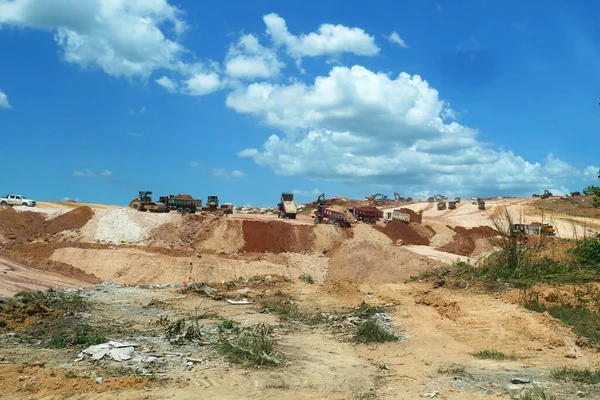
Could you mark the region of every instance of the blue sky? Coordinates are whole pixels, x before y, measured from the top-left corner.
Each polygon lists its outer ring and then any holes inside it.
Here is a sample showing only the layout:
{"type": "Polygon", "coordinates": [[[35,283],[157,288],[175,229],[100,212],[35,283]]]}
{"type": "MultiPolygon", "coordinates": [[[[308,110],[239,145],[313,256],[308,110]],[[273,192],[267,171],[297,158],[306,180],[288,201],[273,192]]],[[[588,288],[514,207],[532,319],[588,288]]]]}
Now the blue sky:
{"type": "Polygon", "coordinates": [[[419,197],[437,193],[466,196],[527,195],[547,189],[561,193],[580,189],[596,180],[600,114],[600,31],[594,27],[594,16],[600,15],[600,4],[592,1],[571,2],[463,1],[311,1],[65,0],[0,0],[0,158],[0,191],[21,193],[40,200],[59,200],[67,197],[89,202],[124,204],[140,190],[153,190],[155,195],[188,193],[203,199],[213,193],[236,204],[273,205],[281,192],[295,190],[302,201],[312,200],[319,193],[360,197],[379,191],[419,197]]]}

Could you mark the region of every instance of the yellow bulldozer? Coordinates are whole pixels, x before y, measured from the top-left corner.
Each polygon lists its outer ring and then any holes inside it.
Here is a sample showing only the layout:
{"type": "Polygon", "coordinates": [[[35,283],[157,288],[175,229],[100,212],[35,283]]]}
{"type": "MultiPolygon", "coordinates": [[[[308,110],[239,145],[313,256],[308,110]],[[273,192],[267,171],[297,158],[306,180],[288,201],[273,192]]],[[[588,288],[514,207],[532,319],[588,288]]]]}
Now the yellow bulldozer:
{"type": "Polygon", "coordinates": [[[131,200],[128,206],[138,211],[163,212],[169,212],[169,209],[164,203],[152,201],[152,191],[140,191],[138,197],[131,200]]]}

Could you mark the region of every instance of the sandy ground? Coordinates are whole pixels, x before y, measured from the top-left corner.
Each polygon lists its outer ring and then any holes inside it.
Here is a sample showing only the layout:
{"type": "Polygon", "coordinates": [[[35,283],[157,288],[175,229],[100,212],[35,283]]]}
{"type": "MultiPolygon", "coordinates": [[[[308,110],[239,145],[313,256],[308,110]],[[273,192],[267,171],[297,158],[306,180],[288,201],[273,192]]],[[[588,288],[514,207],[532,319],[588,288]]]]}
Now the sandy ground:
{"type": "Polygon", "coordinates": [[[10,260],[0,257],[0,295],[5,296],[11,296],[21,291],[44,290],[55,287],[75,287],[85,285],[85,282],[54,273],[32,269],[21,264],[16,263],[10,260]]]}
{"type": "MultiPolygon", "coordinates": [[[[489,200],[485,213],[469,203],[461,203],[457,209],[439,211],[430,203],[413,203],[407,208],[423,212],[422,228],[432,229],[425,245],[401,245],[386,234],[381,221],[377,229],[361,223],[347,229],[324,225],[314,226],[309,215],[293,220],[278,220],[277,215],[237,214],[226,218],[143,213],[115,206],[89,205],[94,212],[84,224],[50,235],[38,219],[40,211],[49,219],[64,217],[81,203],[41,203],[36,209],[15,208],[25,219],[8,228],[0,220],[0,250],[21,251],[28,267],[0,257],[0,295],[11,295],[21,290],[86,286],[81,281],[38,269],[42,256],[119,285],[87,286],[81,290],[93,307],[79,321],[106,330],[109,339],[136,341],[139,353],[186,352],[203,363],[187,364],[185,357],[161,357],[155,365],[138,359],[121,364],[111,361],[73,363],[74,357],[81,348],[47,349],[40,338],[0,333],[0,373],[0,398],[163,399],[214,398],[321,399],[417,399],[430,392],[443,399],[511,399],[524,389],[509,383],[512,376],[523,376],[559,394],[561,399],[574,398],[579,389],[589,398],[600,398],[599,388],[556,383],[549,379],[549,369],[563,365],[599,368],[600,353],[574,345],[577,340],[569,329],[547,315],[527,311],[518,302],[519,294],[481,294],[470,291],[452,291],[406,280],[436,266],[458,260],[475,261],[476,256],[463,256],[436,249],[457,239],[456,227],[491,226],[490,215],[497,216],[505,206],[514,218],[523,222],[550,221],[564,238],[594,233],[600,226],[599,220],[544,213],[527,206],[531,199],[489,200]],[[281,367],[243,367],[226,362],[213,345],[174,345],[165,340],[163,329],[152,324],[160,317],[179,318],[200,312],[210,316],[201,325],[214,331],[223,320],[232,319],[242,327],[264,322],[275,326],[286,362],[281,367]],[[301,320],[287,321],[261,311],[260,302],[266,298],[289,298],[307,315],[335,316],[363,302],[384,306],[402,340],[378,345],[354,344],[331,323],[309,324],[301,320]],[[237,281],[229,295],[250,297],[252,304],[237,307],[222,301],[178,292],[187,281],[208,282],[216,286],[228,281],[237,281]],[[150,371],[148,376],[137,374],[110,378],[105,386],[93,383],[93,376],[105,367],[150,371]],[[516,355],[516,361],[477,360],[471,353],[488,348],[516,355]],[[246,280],[255,276],[289,282],[255,289],[246,280]],[[461,376],[439,372],[454,365],[465,369],[461,376]],[[46,360],[44,368],[24,366],[30,361],[46,360]],[[175,286],[158,288],[147,284],[171,284],[175,286]],[[309,274],[315,284],[301,281],[309,274]],[[31,231],[26,223],[37,226],[38,231],[31,231]],[[64,371],[77,370],[78,378],[64,371]],[[147,376],[160,380],[146,381],[147,376]]],[[[476,246],[484,248],[485,238],[476,238],[476,246]]]]}

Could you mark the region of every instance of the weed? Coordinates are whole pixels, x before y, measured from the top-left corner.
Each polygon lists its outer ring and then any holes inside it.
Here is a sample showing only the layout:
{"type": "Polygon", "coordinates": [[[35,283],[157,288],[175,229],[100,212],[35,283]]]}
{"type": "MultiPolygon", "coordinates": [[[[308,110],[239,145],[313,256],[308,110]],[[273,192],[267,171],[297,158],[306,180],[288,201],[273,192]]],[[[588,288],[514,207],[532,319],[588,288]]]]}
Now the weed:
{"type": "Polygon", "coordinates": [[[68,379],[71,379],[78,378],[78,374],[72,371],[68,371],[64,373],[64,377],[68,379]]]}
{"type": "Polygon", "coordinates": [[[597,270],[600,269],[600,234],[593,235],[595,236],[576,241],[576,245],[573,249],[569,249],[567,253],[574,257],[575,261],[581,265],[587,267],[591,267],[597,270]]]}
{"type": "Polygon", "coordinates": [[[354,340],[359,343],[381,343],[389,341],[394,341],[398,340],[398,336],[391,332],[386,329],[374,320],[370,319],[360,324],[354,336],[354,340]]]}
{"type": "Polygon", "coordinates": [[[272,337],[273,329],[268,325],[264,324],[260,324],[250,329],[237,331],[236,335],[230,339],[222,339],[219,349],[227,358],[231,362],[246,364],[263,365],[276,365],[280,364],[279,354],[276,350],[276,340],[272,337]]]}
{"type": "Polygon", "coordinates": [[[282,300],[270,303],[264,303],[260,311],[260,312],[265,313],[270,313],[274,314],[279,315],[281,319],[286,320],[299,320],[303,317],[296,303],[289,299],[280,299],[282,300]]]}
{"type": "Polygon", "coordinates": [[[226,320],[225,320],[221,323],[220,328],[222,330],[229,330],[233,329],[234,325],[234,321],[230,319],[226,320]]]}
{"type": "Polygon", "coordinates": [[[15,298],[19,298],[23,303],[38,302],[44,306],[58,310],[70,312],[84,311],[88,305],[85,298],[81,296],[78,292],[67,292],[51,289],[46,292],[38,291],[30,291],[20,292],[15,295],[15,298]]]}
{"type": "Polygon", "coordinates": [[[157,298],[153,297],[146,307],[151,308],[162,308],[162,309],[166,308],[167,304],[163,301],[162,301],[157,298]]]}
{"type": "Polygon", "coordinates": [[[375,314],[382,313],[384,312],[383,308],[369,305],[363,301],[355,310],[353,313],[354,316],[360,318],[364,318],[364,319],[373,317],[375,314]]]}
{"type": "Polygon", "coordinates": [[[200,320],[210,318],[218,318],[217,314],[198,314],[198,307],[193,313],[189,313],[186,317],[181,318],[172,323],[168,323],[165,332],[166,338],[172,343],[180,344],[189,341],[203,341],[203,335],[202,331],[203,325],[200,324],[200,320]]]}
{"type": "Polygon", "coordinates": [[[559,380],[590,384],[595,384],[600,383],[600,370],[591,370],[587,368],[581,369],[570,367],[560,367],[562,368],[553,369],[551,372],[551,376],[555,379],[559,380]]]}
{"type": "Polygon", "coordinates": [[[442,367],[438,368],[438,373],[442,375],[450,375],[454,377],[461,377],[466,378],[473,377],[466,370],[464,366],[456,364],[452,364],[449,366],[444,368],[442,367]]]}
{"type": "Polygon", "coordinates": [[[64,348],[68,346],[68,341],[66,337],[62,335],[55,335],[47,342],[46,347],[51,348],[64,348]]]}
{"type": "Polygon", "coordinates": [[[300,276],[300,280],[305,282],[306,283],[310,284],[314,284],[314,280],[312,276],[309,274],[305,273],[300,276]]]}
{"type": "Polygon", "coordinates": [[[532,388],[527,389],[524,393],[520,395],[519,399],[522,400],[557,400],[557,397],[552,394],[548,392],[544,389],[537,386],[533,386],[532,388]]]}
{"type": "Polygon", "coordinates": [[[75,345],[97,345],[106,342],[106,338],[102,334],[97,332],[93,334],[91,327],[85,325],[81,325],[76,327],[75,332],[73,343],[75,345]]]}
{"type": "Polygon", "coordinates": [[[517,359],[516,355],[512,354],[508,355],[498,350],[494,349],[486,349],[473,353],[473,356],[480,359],[489,359],[501,361],[504,360],[515,360],[517,359]]]}

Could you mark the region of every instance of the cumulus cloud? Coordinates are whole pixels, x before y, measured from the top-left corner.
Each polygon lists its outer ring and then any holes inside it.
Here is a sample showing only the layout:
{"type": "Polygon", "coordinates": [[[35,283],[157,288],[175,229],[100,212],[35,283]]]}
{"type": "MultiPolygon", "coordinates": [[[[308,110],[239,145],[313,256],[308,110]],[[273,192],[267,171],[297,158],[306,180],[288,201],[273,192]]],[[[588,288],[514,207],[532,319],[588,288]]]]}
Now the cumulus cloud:
{"type": "Polygon", "coordinates": [[[128,132],[127,135],[129,136],[138,138],[144,136],[141,133],[137,132],[128,132]]]}
{"type": "Polygon", "coordinates": [[[239,152],[239,156],[252,158],[257,164],[267,166],[280,176],[301,176],[334,181],[375,185],[387,185],[393,182],[403,187],[404,192],[417,193],[429,189],[441,192],[445,191],[459,194],[500,190],[522,193],[549,188],[564,190],[564,183],[583,179],[582,172],[551,154],[542,163],[530,162],[511,152],[498,150],[477,139],[478,131],[454,121],[447,123],[448,104],[440,99],[438,92],[419,76],[402,73],[395,77],[382,73],[377,73],[360,66],[350,68],[337,66],[326,76],[317,77],[312,85],[297,83],[278,85],[267,83],[254,83],[229,94],[226,105],[240,113],[250,114],[267,126],[278,129],[283,133],[270,136],[261,148],[249,148],[239,152]]]}
{"type": "Polygon", "coordinates": [[[355,27],[347,27],[343,25],[323,24],[319,27],[317,32],[312,32],[308,34],[295,35],[289,32],[285,19],[274,13],[263,16],[263,20],[267,28],[266,31],[275,45],[282,48],[299,63],[303,57],[330,56],[338,56],[344,53],[350,53],[361,56],[376,56],[381,49],[376,45],[374,37],[368,34],[362,29],[355,27]]]}
{"type": "Polygon", "coordinates": [[[292,190],[292,193],[297,196],[302,197],[313,197],[318,196],[321,192],[319,189],[315,188],[316,189],[308,190],[300,190],[296,189],[292,190]]]}
{"type": "Polygon", "coordinates": [[[405,39],[402,39],[398,33],[394,31],[390,35],[386,36],[389,42],[399,45],[400,47],[407,48],[409,47],[404,40],[405,39]]]}
{"type": "Polygon", "coordinates": [[[222,168],[215,168],[210,171],[210,172],[213,176],[224,179],[241,178],[243,178],[247,176],[244,172],[237,170],[229,170],[222,168]]]}
{"type": "Polygon", "coordinates": [[[161,77],[155,80],[155,82],[164,88],[169,92],[173,93],[177,91],[178,87],[178,85],[176,81],[164,76],[161,77]]]}
{"type": "Polygon", "coordinates": [[[77,170],[73,171],[72,175],[76,177],[89,178],[111,178],[113,175],[112,171],[108,170],[103,170],[98,172],[94,172],[91,170],[88,169],[84,170],[77,170]]]}
{"type": "Polygon", "coordinates": [[[0,108],[7,108],[5,109],[11,108],[11,106],[8,100],[8,99],[7,95],[0,90],[0,108]]]}
{"type": "Polygon", "coordinates": [[[194,96],[201,96],[209,94],[214,92],[220,88],[221,84],[220,78],[216,73],[212,72],[210,73],[198,73],[188,79],[184,83],[184,88],[181,90],[185,93],[194,96]]]}
{"type": "Polygon", "coordinates": [[[233,44],[228,51],[225,61],[225,69],[228,75],[234,78],[246,79],[265,78],[269,78],[278,75],[280,71],[285,65],[283,62],[279,61],[274,50],[265,47],[260,44],[258,38],[251,34],[246,34],[241,36],[237,43],[233,44]]]}
{"type": "Polygon", "coordinates": [[[182,92],[193,95],[207,94],[216,90],[214,70],[201,62],[189,63],[184,60],[184,56],[189,52],[179,41],[180,35],[186,31],[187,26],[183,18],[183,12],[167,0],[142,1],[138,0],[14,0],[12,1],[0,1],[0,28],[12,27],[38,29],[53,32],[55,41],[65,61],[83,68],[99,68],[111,76],[132,79],[147,79],[157,71],[166,69],[176,75],[176,79],[163,76],[154,81],[171,92],[176,92],[180,85],[178,81],[184,81],[182,92]],[[210,72],[199,74],[199,70],[210,72]]]}
{"type": "Polygon", "coordinates": [[[598,177],[599,175],[600,168],[596,166],[589,166],[584,169],[584,176],[587,178],[591,178],[593,179],[598,177]]]}

